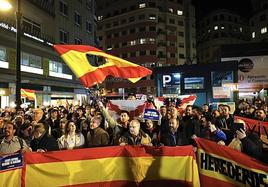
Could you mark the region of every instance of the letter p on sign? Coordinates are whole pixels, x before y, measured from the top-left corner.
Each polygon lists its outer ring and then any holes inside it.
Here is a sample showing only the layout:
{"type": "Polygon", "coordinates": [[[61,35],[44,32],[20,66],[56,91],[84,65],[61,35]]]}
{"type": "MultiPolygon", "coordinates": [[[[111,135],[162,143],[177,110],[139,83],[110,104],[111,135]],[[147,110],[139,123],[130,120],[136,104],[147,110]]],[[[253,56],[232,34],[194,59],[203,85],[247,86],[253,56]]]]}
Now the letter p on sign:
{"type": "Polygon", "coordinates": [[[163,75],[163,87],[166,87],[166,84],[170,82],[171,82],[171,76],[169,75],[163,75]]]}

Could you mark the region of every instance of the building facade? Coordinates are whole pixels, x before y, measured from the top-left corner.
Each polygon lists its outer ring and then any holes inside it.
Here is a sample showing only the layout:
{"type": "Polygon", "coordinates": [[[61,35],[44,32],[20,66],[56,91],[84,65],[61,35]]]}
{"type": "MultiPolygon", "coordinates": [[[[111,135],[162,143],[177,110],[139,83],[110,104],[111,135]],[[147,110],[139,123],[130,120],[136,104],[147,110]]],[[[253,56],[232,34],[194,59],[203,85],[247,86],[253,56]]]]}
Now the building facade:
{"type": "Polygon", "coordinates": [[[248,43],[250,40],[250,30],[248,20],[231,11],[222,9],[214,11],[205,17],[200,20],[197,25],[197,31],[198,29],[197,38],[198,63],[207,63],[218,62],[220,61],[218,53],[221,45],[228,44],[248,43]]]}
{"type": "MultiPolygon", "coordinates": [[[[95,7],[95,0],[80,0],[76,1],[58,0],[53,1],[39,0],[21,0],[22,23],[21,24],[22,31],[21,40],[21,76],[22,88],[34,90],[36,94],[34,105],[51,105],[64,104],[65,100],[80,102],[86,95],[86,91],[69,69],[63,62],[53,48],[53,44],[82,44],[95,45],[96,26],[95,7]]],[[[10,106],[14,106],[15,96],[16,62],[16,25],[14,12],[17,8],[15,3],[11,11],[4,12],[0,12],[0,91],[1,103],[0,107],[10,106]]]]}
{"type": "MultiPolygon", "coordinates": [[[[149,68],[167,66],[181,65],[187,63],[189,64],[196,63],[195,16],[195,10],[190,0],[147,0],[141,1],[127,0],[129,1],[121,0],[112,1],[106,0],[97,0],[98,35],[100,48],[107,52],[132,62],[149,68]]],[[[130,84],[130,82],[116,79],[108,79],[105,86],[107,90],[118,92],[118,89],[124,88],[126,92],[149,93],[147,92],[155,93],[154,81],[152,76],[144,79],[135,84],[130,84]]]]}
{"type": "Polygon", "coordinates": [[[255,3],[254,12],[250,19],[249,24],[250,22],[251,38],[251,42],[268,42],[268,0],[260,0],[256,2],[255,3]]]}

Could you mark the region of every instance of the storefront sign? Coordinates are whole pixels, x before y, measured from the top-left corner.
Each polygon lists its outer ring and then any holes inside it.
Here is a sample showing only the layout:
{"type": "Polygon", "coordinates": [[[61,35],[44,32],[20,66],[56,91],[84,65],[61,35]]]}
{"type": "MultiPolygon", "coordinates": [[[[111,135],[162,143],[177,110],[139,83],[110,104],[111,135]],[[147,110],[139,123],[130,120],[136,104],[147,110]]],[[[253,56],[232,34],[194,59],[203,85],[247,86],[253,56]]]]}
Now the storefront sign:
{"type": "Polygon", "coordinates": [[[0,96],[9,96],[10,92],[9,89],[5,88],[0,88],[0,96]]]}
{"type": "Polygon", "coordinates": [[[230,98],[231,98],[231,92],[230,87],[213,87],[213,98],[215,99],[230,98]]]}

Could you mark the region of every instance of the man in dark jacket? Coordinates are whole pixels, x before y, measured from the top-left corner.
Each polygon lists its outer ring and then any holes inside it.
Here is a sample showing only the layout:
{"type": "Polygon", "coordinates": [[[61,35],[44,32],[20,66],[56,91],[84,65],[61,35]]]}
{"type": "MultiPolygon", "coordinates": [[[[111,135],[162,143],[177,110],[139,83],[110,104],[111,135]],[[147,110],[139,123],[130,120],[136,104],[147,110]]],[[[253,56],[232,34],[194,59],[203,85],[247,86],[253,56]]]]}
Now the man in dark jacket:
{"type": "Polygon", "coordinates": [[[161,140],[160,142],[166,146],[172,146],[183,145],[187,145],[188,143],[184,132],[181,125],[180,124],[179,120],[172,118],[174,119],[170,119],[169,124],[169,132],[167,132],[161,135],[161,140]]]}
{"type": "Polygon", "coordinates": [[[53,137],[49,136],[44,125],[45,124],[39,123],[35,125],[33,131],[33,135],[34,139],[31,142],[31,147],[33,151],[42,152],[50,151],[54,151],[59,150],[58,144],[56,140],[53,137]]]}

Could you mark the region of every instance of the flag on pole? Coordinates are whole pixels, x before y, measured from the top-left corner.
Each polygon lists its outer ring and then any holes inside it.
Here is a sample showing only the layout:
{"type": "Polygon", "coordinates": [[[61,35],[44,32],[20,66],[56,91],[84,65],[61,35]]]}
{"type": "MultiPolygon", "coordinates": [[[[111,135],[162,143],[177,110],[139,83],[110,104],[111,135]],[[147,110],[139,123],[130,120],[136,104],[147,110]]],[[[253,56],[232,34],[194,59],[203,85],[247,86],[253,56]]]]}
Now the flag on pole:
{"type": "Polygon", "coordinates": [[[35,96],[35,91],[34,90],[26,89],[21,88],[21,97],[25,97],[29,99],[30,100],[35,100],[36,94],[35,96]]]}
{"type": "Polygon", "coordinates": [[[108,75],[112,75],[114,77],[124,78],[129,80],[134,83],[141,79],[141,78],[151,74],[153,72],[146,68],[114,56],[106,53],[103,51],[91,46],[79,45],[54,45],[55,50],[59,53],[61,57],[66,63],[73,72],[80,80],[82,84],[86,87],[90,87],[96,84],[103,82],[108,75]],[[92,59],[93,56],[101,57],[105,60],[101,62],[97,62],[92,59]]]}

